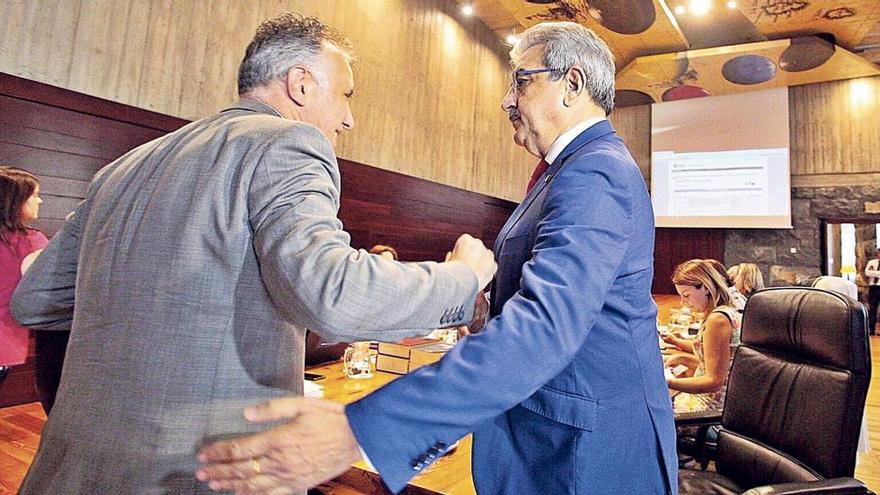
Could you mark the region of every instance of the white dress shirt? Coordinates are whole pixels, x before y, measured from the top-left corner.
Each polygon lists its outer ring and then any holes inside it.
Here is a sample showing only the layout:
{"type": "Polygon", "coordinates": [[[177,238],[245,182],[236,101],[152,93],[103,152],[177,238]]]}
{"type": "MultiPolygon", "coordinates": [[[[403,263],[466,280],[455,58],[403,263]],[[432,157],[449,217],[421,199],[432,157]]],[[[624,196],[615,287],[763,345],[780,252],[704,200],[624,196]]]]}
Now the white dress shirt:
{"type": "Polygon", "coordinates": [[[606,120],[604,117],[585,120],[560,135],[552,144],[544,158],[544,159],[550,165],[575,138],[587,129],[600,122],[606,120]]]}
{"type": "Polygon", "coordinates": [[[880,259],[876,258],[876,257],[868,261],[864,272],[868,280],[868,284],[874,286],[880,286],[880,259]]]}

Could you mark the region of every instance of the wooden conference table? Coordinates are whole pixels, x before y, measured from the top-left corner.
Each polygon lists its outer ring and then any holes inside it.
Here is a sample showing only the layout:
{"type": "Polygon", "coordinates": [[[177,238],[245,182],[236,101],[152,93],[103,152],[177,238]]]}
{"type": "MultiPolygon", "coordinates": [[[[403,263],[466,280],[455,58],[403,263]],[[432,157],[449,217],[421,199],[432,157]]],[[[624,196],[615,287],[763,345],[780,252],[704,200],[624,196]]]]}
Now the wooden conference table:
{"type": "MultiPolygon", "coordinates": [[[[413,478],[402,493],[408,495],[434,495],[438,494],[461,495],[476,495],[471,476],[471,434],[461,440],[458,447],[413,478]]],[[[333,362],[308,369],[311,373],[324,374],[325,378],[316,382],[324,387],[324,398],[346,404],[357,400],[395,379],[398,375],[382,372],[375,372],[372,378],[348,379],[343,372],[341,362],[333,362]]],[[[369,468],[362,462],[358,462],[344,474],[330,482],[323,484],[318,488],[326,493],[334,495],[377,494],[390,493],[385,490],[377,473],[369,468]]],[[[654,295],[659,308],[660,323],[665,323],[669,320],[670,309],[679,305],[678,296],[662,295],[654,295]]]]}

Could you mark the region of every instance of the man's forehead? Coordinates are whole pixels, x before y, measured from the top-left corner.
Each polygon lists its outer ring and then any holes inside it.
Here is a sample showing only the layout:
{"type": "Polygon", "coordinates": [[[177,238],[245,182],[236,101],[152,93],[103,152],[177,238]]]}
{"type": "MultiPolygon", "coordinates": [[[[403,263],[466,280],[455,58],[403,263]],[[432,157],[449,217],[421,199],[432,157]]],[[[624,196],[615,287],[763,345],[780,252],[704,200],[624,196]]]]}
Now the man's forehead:
{"type": "Polygon", "coordinates": [[[523,52],[518,59],[514,61],[514,65],[515,69],[528,68],[535,68],[537,63],[542,62],[543,50],[543,45],[536,45],[529,48],[523,52]]]}

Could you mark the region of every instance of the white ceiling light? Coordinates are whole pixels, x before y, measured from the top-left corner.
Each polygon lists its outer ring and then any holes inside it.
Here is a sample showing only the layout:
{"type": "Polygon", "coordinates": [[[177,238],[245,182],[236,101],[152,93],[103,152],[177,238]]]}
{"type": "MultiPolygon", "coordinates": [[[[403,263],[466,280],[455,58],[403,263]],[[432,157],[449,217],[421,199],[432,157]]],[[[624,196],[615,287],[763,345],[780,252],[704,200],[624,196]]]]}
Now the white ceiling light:
{"type": "Polygon", "coordinates": [[[712,4],[712,0],[690,0],[689,5],[689,11],[694,15],[700,16],[707,14],[711,10],[712,4]]]}

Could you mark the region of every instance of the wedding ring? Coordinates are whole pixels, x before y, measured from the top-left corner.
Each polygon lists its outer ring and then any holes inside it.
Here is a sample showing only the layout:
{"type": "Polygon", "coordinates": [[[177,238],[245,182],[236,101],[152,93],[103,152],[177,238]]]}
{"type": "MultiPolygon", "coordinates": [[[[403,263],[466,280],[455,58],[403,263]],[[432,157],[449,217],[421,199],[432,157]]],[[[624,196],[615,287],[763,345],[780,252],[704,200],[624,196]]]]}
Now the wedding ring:
{"type": "Polygon", "coordinates": [[[251,459],[252,467],[253,469],[256,474],[261,474],[261,466],[259,461],[258,458],[253,458],[251,459]]]}

